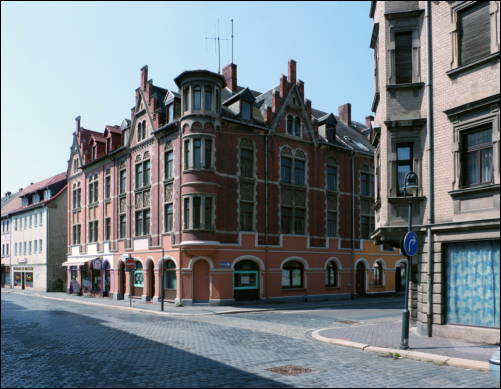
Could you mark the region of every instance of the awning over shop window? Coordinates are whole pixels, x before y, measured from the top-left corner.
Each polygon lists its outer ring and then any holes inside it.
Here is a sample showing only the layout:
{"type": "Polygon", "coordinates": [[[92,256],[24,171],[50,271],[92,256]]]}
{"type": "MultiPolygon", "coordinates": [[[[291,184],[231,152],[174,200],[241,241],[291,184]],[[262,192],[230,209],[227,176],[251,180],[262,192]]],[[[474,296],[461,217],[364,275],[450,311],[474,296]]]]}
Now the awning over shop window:
{"type": "Polygon", "coordinates": [[[85,265],[85,264],[93,261],[98,258],[91,258],[87,259],[79,258],[74,258],[69,261],[62,263],[61,266],[81,266],[85,265]]]}

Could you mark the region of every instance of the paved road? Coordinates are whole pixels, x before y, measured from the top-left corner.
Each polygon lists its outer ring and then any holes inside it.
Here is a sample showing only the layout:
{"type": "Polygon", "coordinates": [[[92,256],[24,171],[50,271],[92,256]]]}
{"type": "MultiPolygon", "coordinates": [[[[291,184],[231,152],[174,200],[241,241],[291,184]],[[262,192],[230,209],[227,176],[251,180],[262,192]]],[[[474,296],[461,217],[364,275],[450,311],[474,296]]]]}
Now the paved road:
{"type": "Polygon", "coordinates": [[[358,350],[334,346],[313,340],[308,334],[313,329],[343,326],[338,320],[373,322],[397,319],[401,311],[401,304],[391,304],[359,306],[350,310],[343,308],[328,310],[275,312],[217,316],[167,317],[87,306],[23,296],[1,294],[1,387],[235,387],[500,387],[491,374],[409,360],[391,360],[358,350]],[[283,376],[265,369],[294,364],[315,371],[291,377],[283,376]]]}

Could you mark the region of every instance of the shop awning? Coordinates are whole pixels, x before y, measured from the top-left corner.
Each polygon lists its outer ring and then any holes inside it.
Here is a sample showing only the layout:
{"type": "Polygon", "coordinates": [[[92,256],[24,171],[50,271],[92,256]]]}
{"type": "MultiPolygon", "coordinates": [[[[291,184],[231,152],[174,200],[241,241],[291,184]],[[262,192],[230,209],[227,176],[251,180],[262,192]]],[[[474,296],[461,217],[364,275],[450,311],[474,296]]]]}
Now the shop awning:
{"type": "Polygon", "coordinates": [[[80,266],[84,265],[89,262],[97,258],[93,258],[85,259],[83,258],[74,258],[70,260],[61,264],[61,266],[80,266]]]}

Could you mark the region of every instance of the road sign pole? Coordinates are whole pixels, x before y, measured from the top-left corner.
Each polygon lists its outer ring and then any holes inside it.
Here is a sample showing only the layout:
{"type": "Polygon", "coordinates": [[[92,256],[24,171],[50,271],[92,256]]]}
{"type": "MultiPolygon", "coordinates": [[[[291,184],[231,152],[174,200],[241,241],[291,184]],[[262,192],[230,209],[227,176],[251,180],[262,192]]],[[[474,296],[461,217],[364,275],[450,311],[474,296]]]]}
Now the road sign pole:
{"type": "MultiPolygon", "coordinates": [[[[408,341],[409,337],[410,317],[410,313],[408,308],[409,300],[410,277],[411,263],[411,256],[407,255],[406,283],[405,295],[404,310],[402,316],[402,329],[401,338],[400,349],[405,350],[409,349],[409,343],[408,341]]],[[[409,203],[408,228],[408,232],[411,232],[412,228],[412,199],[409,203]]],[[[405,240],[404,238],[403,250],[406,254],[405,240]]]]}
{"type": "Polygon", "coordinates": [[[131,270],[129,270],[129,281],[130,279],[129,296],[130,306],[131,308],[132,300],[132,289],[133,275],[133,271],[131,270]]]}
{"type": "Polygon", "coordinates": [[[163,313],[164,309],[164,249],[162,249],[161,268],[161,279],[160,284],[161,292],[160,290],[161,306],[161,310],[163,313]]]}

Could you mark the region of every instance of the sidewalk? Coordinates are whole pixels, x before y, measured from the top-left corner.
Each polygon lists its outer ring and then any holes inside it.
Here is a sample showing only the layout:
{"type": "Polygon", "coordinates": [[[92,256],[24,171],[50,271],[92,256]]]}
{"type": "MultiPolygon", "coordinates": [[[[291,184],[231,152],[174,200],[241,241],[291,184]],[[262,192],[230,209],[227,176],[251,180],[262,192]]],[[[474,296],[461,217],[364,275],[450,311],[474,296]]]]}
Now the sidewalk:
{"type": "Polygon", "coordinates": [[[402,357],[412,359],[443,364],[477,370],[489,371],[488,361],[496,351],[498,346],[470,343],[457,340],[435,337],[430,338],[418,335],[412,328],[409,335],[409,350],[399,350],[402,326],[401,322],[389,322],[371,325],[350,326],[339,328],[317,330],[312,333],[312,337],[318,340],[333,344],[357,348],[367,351],[383,354],[388,357],[397,353],[402,357]]]}
{"type": "Polygon", "coordinates": [[[213,315],[247,313],[273,311],[279,310],[314,309],[336,307],[403,302],[403,297],[390,297],[370,298],[362,299],[315,302],[295,303],[269,304],[257,304],[226,306],[215,306],[203,305],[176,307],[171,303],[164,303],[164,312],[160,311],[160,304],[154,304],[144,303],[140,300],[132,299],[132,308],[128,300],[114,300],[106,298],[88,298],[55,292],[50,293],[46,292],[38,292],[23,290],[1,289],[1,293],[14,294],[43,298],[82,304],[126,310],[138,312],[165,315],[195,316],[204,315],[213,315]]]}

